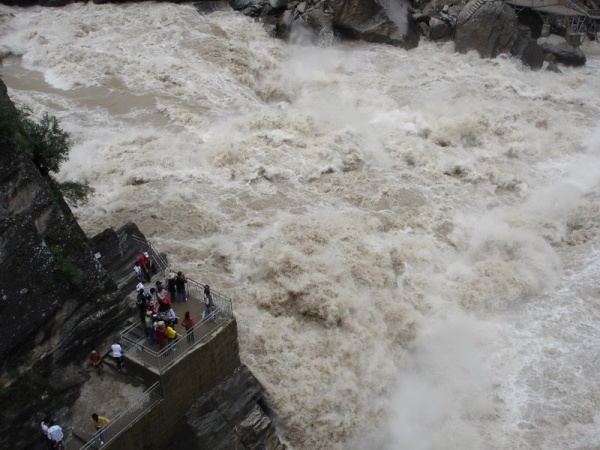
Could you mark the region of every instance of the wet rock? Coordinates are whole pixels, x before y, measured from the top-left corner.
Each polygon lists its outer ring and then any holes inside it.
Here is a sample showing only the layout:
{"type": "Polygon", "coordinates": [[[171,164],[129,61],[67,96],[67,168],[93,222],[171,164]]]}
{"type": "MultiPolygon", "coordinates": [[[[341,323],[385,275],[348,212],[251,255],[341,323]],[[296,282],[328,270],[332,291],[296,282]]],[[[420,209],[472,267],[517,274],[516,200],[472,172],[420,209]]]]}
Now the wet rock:
{"type": "Polygon", "coordinates": [[[544,64],[544,51],[540,45],[534,40],[528,40],[522,48],[519,48],[518,55],[521,60],[521,62],[532,70],[537,70],[541,69],[544,64]]]}
{"type": "Polygon", "coordinates": [[[260,11],[267,2],[267,0],[229,0],[229,5],[235,10],[242,11],[260,11]]]}
{"type": "Polygon", "coordinates": [[[130,222],[116,231],[111,228],[105,230],[91,239],[91,245],[95,255],[102,266],[110,273],[120,289],[126,293],[132,292],[135,288],[137,281],[133,270],[134,264],[141,252],[146,251],[153,253],[152,249],[139,242],[146,239],[135,223],[130,222]]]}
{"type": "Polygon", "coordinates": [[[435,41],[442,40],[451,39],[454,31],[453,27],[448,23],[444,21],[437,18],[431,18],[429,22],[429,38],[435,41]]]}
{"type": "Polygon", "coordinates": [[[293,12],[290,10],[286,10],[279,20],[277,27],[276,36],[281,39],[287,39],[289,36],[292,28],[293,20],[293,12]]]}
{"type": "Polygon", "coordinates": [[[556,59],[556,61],[566,65],[581,66],[586,63],[586,56],[580,48],[572,46],[563,40],[558,42],[556,41],[546,40],[541,42],[541,46],[544,51],[553,55],[556,59]]]}
{"type": "Polygon", "coordinates": [[[273,414],[264,396],[263,388],[245,365],[241,365],[236,372],[219,385],[203,396],[196,400],[186,415],[187,419],[187,429],[173,441],[172,448],[187,448],[191,449],[220,448],[246,448],[276,450],[282,450],[286,448],[280,441],[272,421],[269,416],[273,414]]]}
{"type": "Polygon", "coordinates": [[[282,9],[286,7],[288,3],[288,0],[269,0],[269,2],[270,6],[274,9],[282,9]]]}
{"type": "Polygon", "coordinates": [[[371,42],[377,42],[400,46],[407,49],[417,47],[419,40],[418,28],[411,15],[409,5],[399,0],[387,2],[385,8],[378,2],[374,0],[347,0],[336,12],[334,19],[334,25],[346,36],[371,42]]]}
{"type": "Polygon", "coordinates": [[[553,62],[549,62],[546,68],[546,70],[557,73],[562,73],[562,72],[558,66],[553,62]]]}
{"type": "Polygon", "coordinates": [[[213,12],[218,11],[231,10],[231,8],[226,0],[222,0],[220,1],[198,1],[193,3],[193,5],[200,14],[209,14],[213,12]]]}
{"type": "Polygon", "coordinates": [[[454,38],[457,51],[464,53],[470,50],[475,50],[483,57],[495,57],[502,53],[509,53],[519,37],[519,32],[516,15],[513,9],[502,1],[486,2],[482,0],[471,0],[463,9],[458,17],[454,38]]]}

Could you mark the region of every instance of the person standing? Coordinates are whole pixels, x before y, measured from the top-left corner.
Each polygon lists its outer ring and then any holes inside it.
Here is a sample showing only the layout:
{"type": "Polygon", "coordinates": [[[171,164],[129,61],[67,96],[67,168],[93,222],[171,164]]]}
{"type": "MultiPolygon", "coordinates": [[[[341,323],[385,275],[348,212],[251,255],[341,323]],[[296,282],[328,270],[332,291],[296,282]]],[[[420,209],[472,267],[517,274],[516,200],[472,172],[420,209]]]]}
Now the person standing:
{"type": "Polygon", "coordinates": [[[190,312],[186,310],[185,315],[185,316],[181,324],[185,327],[186,331],[187,338],[187,342],[191,344],[195,341],[195,338],[193,328],[196,324],[192,317],[191,319],[190,312]]]}
{"type": "Polygon", "coordinates": [[[157,324],[156,332],[156,336],[157,342],[159,346],[159,349],[162,349],[164,347],[166,339],[167,339],[167,334],[165,329],[165,325],[163,321],[159,321],[157,324]]]}
{"type": "Polygon", "coordinates": [[[138,260],[134,264],[134,271],[136,275],[136,277],[139,283],[143,283],[144,281],[144,276],[142,268],[138,260]]]}
{"type": "Polygon", "coordinates": [[[168,341],[167,350],[168,351],[164,354],[167,355],[171,353],[171,351],[176,350],[175,344],[179,335],[174,329],[172,323],[169,322],[165,330],[167,335],[168,341]]]}
{"type": "Polygon", "coordinates": [[[97,415],[99,414],[94,413],[93,415],[92,413],[92,421],[97,433],[98,441],[100,446],[104,445],[104,435],[101,431],[102,427],[103,429],[104,424],[108,424],[110,422],[107,418],[97,415]]]}
{"type": "Polygon", "coordinates": [[[111,345],[112,355],[116,363],[118,372],[121,372],[121,370],[124,365],[123,354],[123,350],[120,344],[118,343],[114,343],[116,344],[111,345]]]}
{"type": "Polygon", "coordinates": [[[207,319],[214,323],[214,304],[210,290],[210,286],[205,284],[204,291],[204,300],[205,304],[204,319],[207,319]]]}
{"type": "Polygon", "coordinates": [[[169,293],[169,297],[174,301],[177,301],[176,292],[176,274],[172,272],[167,280],[167,288],[169,293]]]}
{"type": "Polygon", "coordinates": [[[143,275],[147,281],[151,281],[151,275],[149,271],[149,257],[147,252],[143,252],[145,253],[141,253],[138,259],[139,265],[140,265],[143,272],[143,275]]]}
{"type": "Polygon", "coordinates": [[[48,433],[48,437],[52,443],[55,449],[65,449],[63,440],[64,435],[61,427],[53,422],[54,421],[49,421],[48,426],[49,424],[48,433]]]}
{"type": "Polygon", "coordinates": [[[138,289],[138,293],[136,297],[136,305],[138,309],[141,323],[142,326],[144,326],[144,322],[146,314],[147,308],[146,296],[145,295],[144,288],[142,285],[142,287],[138,289]]]}
{"type": "Polygon", "coordinates": [[[181,303],[187,301],[186,286],[187,280],[184,274],[180,271],[179,271],[176,278],[175,282],[176,286],[176,296],[177,294],[176,302],[181,303]]]}
{"type": "Polygon", "coordinates": [[[146,312],[144,327],[146,337],[148,341],[149,345],[153,345],[155,343],[154,334],[154,322],[152,318],[152,314],[151,310],[146,312]]]}

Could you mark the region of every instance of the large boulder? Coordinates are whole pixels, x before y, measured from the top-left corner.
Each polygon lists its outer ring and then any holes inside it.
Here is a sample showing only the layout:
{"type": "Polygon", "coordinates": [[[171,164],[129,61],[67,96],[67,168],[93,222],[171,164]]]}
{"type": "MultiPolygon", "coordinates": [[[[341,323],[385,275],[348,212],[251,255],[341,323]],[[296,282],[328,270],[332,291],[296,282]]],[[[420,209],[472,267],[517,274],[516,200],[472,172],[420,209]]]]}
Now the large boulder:
{"type": "Polygon", "coordinates": [[[495,57],[502,53],[509,53],[519,38],[519,32],[516,14],[510,6],[502,1],[485,2],[481,0],[471,0],[461,12],[458,18],[455,31],[455,47],[457,51],[464,53],[470,50],[475,50],[483,57],[495,57]]]}
{"type": "Polygon", "coordinates": [[[519,58],[523,64],[533,70],[538,70],[542,68],[544,61],[544,52],[541,46],[538,44],[536,40],[530,39],[523,39],[524,43],[515,47],[513,54],[519,58]]]}
{"type": "Polygon", "coordinates": [[[541,42],[541,46],[544,51],[554,56],[556,61],[566,65],[581,66],[586,63],[586,56],[580,48],[572,46],[562,39],[559,41],[545,40],[541,42]]]}
{"type": "Polygon", "coordinates": [[[186,426],[173,441],[171,448],[185,448],[190,450],[217,449],[250,449],[283,450],[287,447],[280,442],[271,417],[273,413],[264,395],[263,388],[245,365],[241,365],[233,374],[213,389],[196,400],[186,415],[187,421],[186,426]]]}
{"type": "Polygon", "coordinates": [[[400,46],[407,49],[417,47],[419,40],[418,28],[410,12],[410,2],[403,0],[348,0],[335,10],[334,26],[346,36],[371,42],[377,42],[400,46]]]}
{"type": "Polygon", "coordinates": [[[436,41],[440,40],[444,40],[451,39],[454,30],[450,23],[444,21],[437,18],[431,18],[429,21],[429,38],[436,41]]]}

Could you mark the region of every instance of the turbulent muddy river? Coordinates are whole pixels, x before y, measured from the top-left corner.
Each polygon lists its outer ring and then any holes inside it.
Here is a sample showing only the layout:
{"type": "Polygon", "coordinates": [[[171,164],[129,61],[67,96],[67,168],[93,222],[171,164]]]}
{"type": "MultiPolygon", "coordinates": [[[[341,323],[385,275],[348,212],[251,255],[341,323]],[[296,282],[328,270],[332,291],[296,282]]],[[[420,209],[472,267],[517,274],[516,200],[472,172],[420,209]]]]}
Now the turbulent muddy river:
{"type": "Polygon", "coordinates": [[[280,418],[280,431],[294,449],[600,449],[600,280],[600,151],[600,66],[597,49],[587,43],[588,64],[582,68],[562,68],[563,74],[529,71],[510,58],[482,60],[475,54],[455,55],[452,44],[422,43],[411,52],[384,45],[336,42],[315,46],[288,44],[268,37],[260,24],[232,11],[200,16],[191,5],[160,4],[96,5],[90,3],[58,8],[2,8],[0,27],[1,76],[13,101],[30,107],[34,115],[55,114],[74,140],[71,156],[58,178],[89,181],[96,193],[88,204],[73,210],[89,236],[134,220],[149,239],[170,256],[174,267],[234,298],[242,358],[260,380],[280,418]]]}

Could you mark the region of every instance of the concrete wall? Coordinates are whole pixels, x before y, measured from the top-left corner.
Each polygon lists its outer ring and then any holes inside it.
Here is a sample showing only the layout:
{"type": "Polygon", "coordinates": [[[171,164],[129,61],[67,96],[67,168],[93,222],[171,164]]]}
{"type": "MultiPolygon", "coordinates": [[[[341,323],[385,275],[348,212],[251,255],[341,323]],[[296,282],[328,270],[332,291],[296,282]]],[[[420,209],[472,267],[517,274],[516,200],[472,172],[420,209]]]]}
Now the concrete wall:
{"type": "Polygon", "coordinates": [[[106,448],[112,450],[163,450],[168,447],[174,436],[182,430],[186,422],[185,414],[196,399],[217,385],[234,372],[240,364],[237,334],[237,324],[235,320],[231,320],[217,331],[212,339],[192,352],[160,376],[164,399],[129,429],[106,448]]]}

